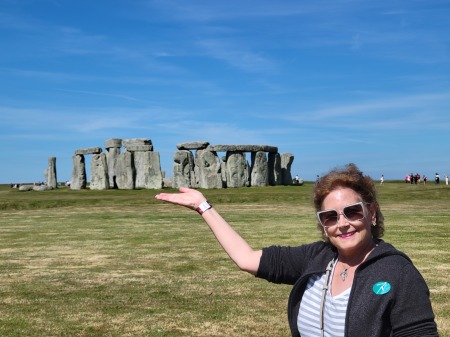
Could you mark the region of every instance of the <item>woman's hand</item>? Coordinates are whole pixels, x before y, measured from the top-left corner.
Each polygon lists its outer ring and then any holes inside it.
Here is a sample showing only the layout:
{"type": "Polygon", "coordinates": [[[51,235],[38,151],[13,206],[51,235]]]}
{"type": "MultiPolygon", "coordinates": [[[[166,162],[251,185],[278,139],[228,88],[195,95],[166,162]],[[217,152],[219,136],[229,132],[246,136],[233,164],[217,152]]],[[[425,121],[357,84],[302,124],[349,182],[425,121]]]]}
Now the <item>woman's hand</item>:
{"type": "Polygon", "coordinates": [[[189,188],[185,187],[180,187],[180,193],[160,193],[155,196],[156,199],[160,200],[174,204],[183,206],[191,209],[196,210],[199,205],[206,200],[202,193],[194,189],[189,188]]]}

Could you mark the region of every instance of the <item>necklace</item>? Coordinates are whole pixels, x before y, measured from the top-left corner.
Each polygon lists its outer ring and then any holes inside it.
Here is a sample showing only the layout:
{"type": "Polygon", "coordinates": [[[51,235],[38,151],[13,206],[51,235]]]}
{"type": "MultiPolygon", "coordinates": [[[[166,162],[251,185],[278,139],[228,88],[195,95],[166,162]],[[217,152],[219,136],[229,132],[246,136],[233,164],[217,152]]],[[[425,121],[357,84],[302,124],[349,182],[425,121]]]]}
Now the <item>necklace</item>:
{"type": "MultiPolygon", "coordinates": [[[[341,271],[340,276],[343,283],[348,275],[348,272],[347,272],[350,267],[350,265],[349,264],[346,268],[342,261],[340,261],[344,269],[341,271]]],[[[355,265],[358,266],[363,262],[371,251],[379,244],[373,243],[368,251],[369,252],[362,256],[362,259],[355,265]]]]}
{"type": "Polygon", "coordinates": [[[343,268],[345,269],[340,273],[340,276],[343,282],[344,282],[348,274],[347,271],[349,268],[348,266],[347,268],[343,268]]]}

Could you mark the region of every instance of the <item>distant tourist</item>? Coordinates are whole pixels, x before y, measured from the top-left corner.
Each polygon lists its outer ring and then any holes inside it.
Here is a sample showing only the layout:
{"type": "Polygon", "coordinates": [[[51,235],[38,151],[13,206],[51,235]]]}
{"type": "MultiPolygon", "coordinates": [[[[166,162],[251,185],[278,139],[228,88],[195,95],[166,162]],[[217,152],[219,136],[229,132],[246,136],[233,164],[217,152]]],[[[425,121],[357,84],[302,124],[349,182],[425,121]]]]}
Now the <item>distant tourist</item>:
{"type": "Polygon", "coordinates": [[[380,184],[383,184],[384,182],[384,175],[381,175],[380,182],[380,184]]]}
{"type": "Polygon", "coordinates": [[[439,184],[440,180],[440,177],[438,173],[435,173],[435,183],[438,184],[439,184]]]}
{"type": "Polygon", "coordinates": [[[449,179],[448,174],[445,174],[445,181],[446,185],[448,185],[449,179]]]}

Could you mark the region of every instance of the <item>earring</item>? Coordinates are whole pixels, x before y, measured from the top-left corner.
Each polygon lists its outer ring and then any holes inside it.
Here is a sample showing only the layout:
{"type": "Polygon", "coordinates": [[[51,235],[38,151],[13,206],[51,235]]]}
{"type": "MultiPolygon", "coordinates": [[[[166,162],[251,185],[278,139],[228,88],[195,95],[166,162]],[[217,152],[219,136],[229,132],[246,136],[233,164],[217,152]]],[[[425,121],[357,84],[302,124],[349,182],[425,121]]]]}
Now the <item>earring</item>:
{"type": "Polygon", "coordinates": [[[372,226],[376,226],[376,222],[375,219],[372,223],[372,226]]]}

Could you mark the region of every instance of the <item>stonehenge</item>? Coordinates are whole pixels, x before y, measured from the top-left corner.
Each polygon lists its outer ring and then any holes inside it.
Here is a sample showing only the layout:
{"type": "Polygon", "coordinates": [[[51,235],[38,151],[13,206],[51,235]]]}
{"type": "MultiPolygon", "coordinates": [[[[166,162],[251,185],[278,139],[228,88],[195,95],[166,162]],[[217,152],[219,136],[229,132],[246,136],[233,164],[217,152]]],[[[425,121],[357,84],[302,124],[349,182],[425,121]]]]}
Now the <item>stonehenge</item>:
{"type": "MultiPolygon", "coordinates": [[[[202,141],[189,142],[177,144],[177,150],[174,154],[173,161],[173,176],[170,180],[165,178],[161,168],[159,153],[153,150],[153,145],[150,139],[143,138],[119,139],[107,139],[104,143],[105,153],[101,147],[84,148],[75,150],[72,160],[72,172],[70,186],[72,190],[87,189],[86,160],[85,155],[91,155],[90,169],[91,175],[89,188],[93,190],[120,189],[161,189],[166,185],[174,188],[185,187],[210,189],[242,187],[259,187],[281,185],[292,185],[291,167],[294,159],[293,153],[279,153],[277,147],[266,145],[212,145],[208,142],[202,141]],[[217,153],[224,153],[221,157],[217,153]]],[[[53,188],[57,188],[56,169],[56,157],[50,157],[48,167],[45,172],[47,185],[53,188]]]]}
{"type": "Polygon", "coordinates": [[[87,185],[85,162],[85,155],[92,155],[91,162],[91,176],[89,188],[93,190],[104,190],[112,188],[125,189],[133,189],[137,188],[148,189],[159,189],[163,187],[163,177],[161,169],[159,153],[153,151],[153,146],[150,139],[140,138],[135,138],[131,139],[110,139],[105,141],[106,154],[101,147],[97,147],[81,149],[76,150],[73,159],[72,174],[70,188],[74,190],[85,189],[87,185]],[[124,151],[120,152],[123,146],[124,151]]]}
{"type": "Polygon", "coordinates": [[[207,142],[191,142],[177,144],[178,151],[174,155],[172,188],[186,187],[211,189],[209,188],[228,188],[250,186],[258,187],[280,185],[292,185],[291,167],[294,157],[291,153],[284,153],[280,155],[277,147],[265,145],[211,145],[207,142]],[[226,152],[220,161],[217,152],[226,152]],[[250,164],[247,160],[246,153],[250,153],[250,164]],[[195,150],[195,156],[191,151],[195,150]]]}

